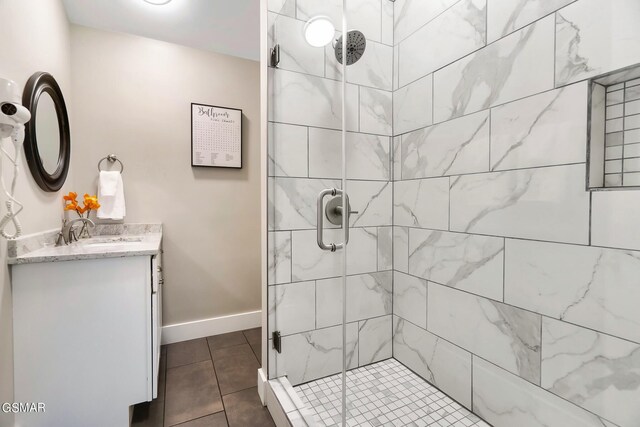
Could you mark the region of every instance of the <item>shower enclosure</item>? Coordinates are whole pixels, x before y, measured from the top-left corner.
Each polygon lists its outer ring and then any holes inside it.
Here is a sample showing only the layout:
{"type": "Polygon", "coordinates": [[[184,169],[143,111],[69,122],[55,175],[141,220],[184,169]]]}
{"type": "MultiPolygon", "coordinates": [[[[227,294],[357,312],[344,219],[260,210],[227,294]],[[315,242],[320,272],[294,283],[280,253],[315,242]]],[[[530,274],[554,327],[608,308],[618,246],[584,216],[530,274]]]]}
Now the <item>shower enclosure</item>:
{"type": "Polygon", "coordinates": [[[268,120],[268,350],[267,363],[270,386],[292,425],[376,426],[380,425],[618,427],[640,426],[640,200],[640,1],[628,0],[268,0],[268,12],[268,120]]]}

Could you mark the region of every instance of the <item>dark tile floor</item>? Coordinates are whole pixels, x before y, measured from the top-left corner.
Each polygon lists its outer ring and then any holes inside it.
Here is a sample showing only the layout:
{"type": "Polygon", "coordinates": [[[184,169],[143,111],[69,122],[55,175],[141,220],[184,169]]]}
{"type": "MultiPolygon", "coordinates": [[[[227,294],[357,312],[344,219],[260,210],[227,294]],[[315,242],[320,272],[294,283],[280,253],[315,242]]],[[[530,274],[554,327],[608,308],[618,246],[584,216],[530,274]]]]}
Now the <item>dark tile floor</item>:
{"type": "Polygon", "coordinates": [[[162,346],[158,398],[152,402],[136,405],[134,411],[133,426],[138,427],[266,427],[275,425],[267,409],[262,406],[257,391],[257,371],[260,367],[261,347],[261,329],[257,328],[240,332],[236,332],[162,346]]]}

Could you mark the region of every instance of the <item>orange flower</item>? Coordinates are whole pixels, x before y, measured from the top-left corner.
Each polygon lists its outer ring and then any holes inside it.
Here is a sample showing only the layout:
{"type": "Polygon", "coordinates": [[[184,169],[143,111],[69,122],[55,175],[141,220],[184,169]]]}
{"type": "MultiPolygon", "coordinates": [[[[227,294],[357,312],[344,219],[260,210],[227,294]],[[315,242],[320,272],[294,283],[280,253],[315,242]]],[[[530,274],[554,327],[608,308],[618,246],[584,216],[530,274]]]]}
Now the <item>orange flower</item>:
{"type": "Polygon", "coordinates": [[[67,204],[66,204],[64,208],[65,211],[71,211],[76,210],[79,208],[77,203],[72,202],[67,204]]]}
{"type": "Polygon", "coordinates": [[[85,194],[84,197],[84,208],[83,213],[88,210],[97,210],[100,206],[99,202],[98,204],[98,199],[96,195],[90,196],[89,194],[85,194]]]}
{"type": "Polygon", "coordinates": [[[77,193],[73,192],[69,192],[68,195],[63,196],[63,200],[69,202],[77,204],[77,193]]]}
{"type": "Polygon", "coordinates": [[[88,194],[84,194],[84,206],[80,207],[77,200],[77,193],[71,191],[68,195],[62,196],[65,203],[64,210],[67,211],[75,211],[81,216],[86,212],[99,209],[100,207],[97,196],[95,195],[92,196],[88,194]]]}
{"type": "Polygon", "coordinates": [[[79,208],[77,200],[77,193],[73,192],[71,192],[67,195],[63,196],[63,199],[65,203],[64,210],[67,211],[79,211],[79,208]]]}

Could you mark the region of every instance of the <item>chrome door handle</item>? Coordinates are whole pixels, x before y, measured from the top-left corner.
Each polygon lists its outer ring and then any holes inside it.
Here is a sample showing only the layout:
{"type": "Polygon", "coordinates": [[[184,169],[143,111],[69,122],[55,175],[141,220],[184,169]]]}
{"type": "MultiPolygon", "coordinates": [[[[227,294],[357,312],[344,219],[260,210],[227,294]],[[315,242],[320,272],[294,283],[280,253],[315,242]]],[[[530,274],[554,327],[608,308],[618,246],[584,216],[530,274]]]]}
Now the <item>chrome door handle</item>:
{"type": "Polygon", "coordinates": [[[345,247],[349,240],[349,226],[348,222],[345,232],[345,241],[342,243],[333,243],[325,244],[323,236],[324,228],[324,198],[329,195],[334,196],[338,195],[342,196],[347,206],[349,206],[349,200],[347,195],[341,190],[334,188],[322,190],[317,197],[317,242],[319,247],[323,250],[334,252],[345,247]]]}

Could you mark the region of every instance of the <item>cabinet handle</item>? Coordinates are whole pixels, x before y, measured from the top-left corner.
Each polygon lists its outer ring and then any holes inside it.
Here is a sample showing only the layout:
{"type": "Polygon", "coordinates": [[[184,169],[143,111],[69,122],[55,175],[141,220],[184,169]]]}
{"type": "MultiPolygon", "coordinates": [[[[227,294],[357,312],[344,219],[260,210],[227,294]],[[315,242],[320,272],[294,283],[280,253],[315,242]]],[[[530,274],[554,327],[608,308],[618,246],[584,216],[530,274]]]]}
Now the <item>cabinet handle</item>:
{"type": "Polygon", "coordinates": [[[158,266],[157,269],[158,272],[162,272],[163,271],[161,266],[158,266]]]}

